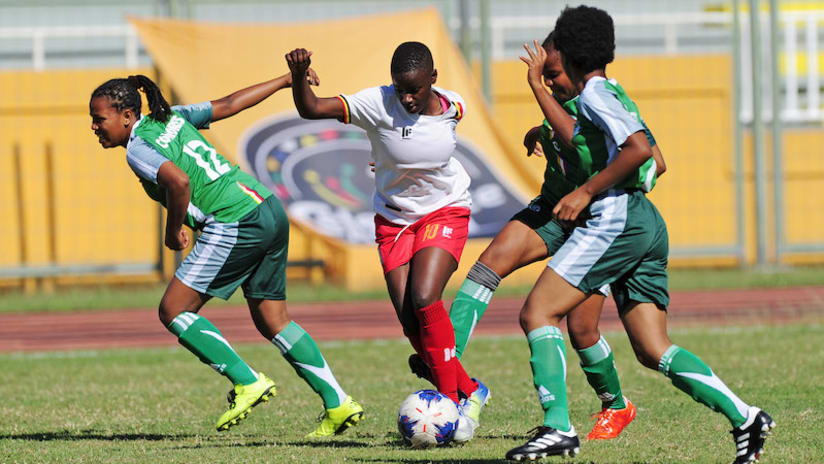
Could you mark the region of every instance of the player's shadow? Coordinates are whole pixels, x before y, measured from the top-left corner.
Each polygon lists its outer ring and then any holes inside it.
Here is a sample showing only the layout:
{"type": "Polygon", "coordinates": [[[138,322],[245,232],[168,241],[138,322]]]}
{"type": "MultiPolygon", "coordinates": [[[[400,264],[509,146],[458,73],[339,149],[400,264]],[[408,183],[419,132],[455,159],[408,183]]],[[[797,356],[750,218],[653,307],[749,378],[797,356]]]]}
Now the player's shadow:
{"type": "Polygon", "coordinates": [[[86,430],[74,431],[65,430],[61,431],[39,432],[32,433],[14,434],[0,435],[0,440],[18,440],[48,442],[49,441],[71,441],[92,440],[115,441],[172,441],[189,439],[196,436],[191,434],[163,434],[141,433],[106,433],[94,430],[86,430]]]}
{"type": "Polygon", "coordinates": [[[316,441],[312,440],[302,440],[287,442],[283,443],[290,446],[302,447],[321,448],[360,448],[371,447],[372,445],[368,443],[351,440],[320,440],[316,441]]]}
{"type": "MultiPolygon", "coordinates": [[[[369,463],[370,462],[400,463],[405,464],[441,464],[495,464],[508,463],[512,462],[504,459],[458,459],[454,458],[432,459],[390,458],[354,458],[352,461],[369,463]]],[[[556,463],[560,464],[564,463],[556,463]]]]}

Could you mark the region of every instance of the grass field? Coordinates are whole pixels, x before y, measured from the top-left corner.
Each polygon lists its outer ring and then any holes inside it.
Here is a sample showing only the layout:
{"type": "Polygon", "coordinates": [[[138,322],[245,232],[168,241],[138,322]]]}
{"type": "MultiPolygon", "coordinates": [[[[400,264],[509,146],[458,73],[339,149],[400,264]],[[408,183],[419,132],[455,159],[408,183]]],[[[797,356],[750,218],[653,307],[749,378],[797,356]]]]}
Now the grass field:
{"type": "MultiPolygon", "coordinates": [[[[279,394],[272,403],[257,407],[248,420],[228,433],[217,433],[212,425],[224,407],[228,383],[182,348],[53,353],[0,354],[4,377],[0,385],[0,462],[121,463],[161,462],[166,463],[268,462],[277,463],[499,463],[507,450],[522,443],[528,429],[539,424],[542,416],[531,380],[528,349],[522,337],[474,338],[463,360],[470,374],[482,378],[493,390],[493,398],[484,413],[477,437],[466,446],[429,450],[411,450],[403,446],[395,429],[396,410],[403,396],[426,385],[407,371],[406,359],[411,350],[403,340],[320,343],[321,348],[343,387],[366,407],[366,417],[360,426],[326,442],[308,442],[301,437],[312,429],[321,403],[270,344],[242,345],[236,348],[252,365],[268,373],[278,384],[279,394]]],[[[745,400],[768,410],[779,425],[768,443],[762,464],[824,463],[824,454],[819,427],[824,398],[821,392],[821,361],[824,357],[824,324],[786,326],[673,330],[672,340],[701,356],[727,384],[745,400]]],[[[581,464],[624,463],[731,463],[735,452],[727,421],[673,387],[666,377],[637,365],[624,333],[612,332],[604,334],[614,351],[625,394],[639,407],[638,417],[616,441],[582,443],[582,453],[570,462],[581,464]]],[[[585,435],[591,426],[589,417],[600,405],[577,366],[578,358],[568,346],[570,413],[579,434],[585,435]]],[[[544,462],[566,462],[556,458],[544,462]]]]}
{"type": "MultiPolygon", "coordinates": [[[[46,293],[30,295],[15,291],[0,293],[0,312],[97,310],[156,307],[165,288],[163,284],[146,286],[70,288],[51,294],[46,293]]],[[[763,271],[736,269],[709,269],[691,270],[677,269],[669,271],[669,286],[671,291],[746,288],[768,288],[794,286],[817,285],[824,283],[824,267],[798,267],[763,271]]],[[[364,292],[350,292],[330,285],[316,286],[290,282],[288,289],[289,303],[328,301],[345,301],[387,299],[386,290],[382,288],[364,292]]],[[[505,279],[495,296],[525,296],[531,288],[508,285],[505,279]]],[[[242,295],[239,291],[227,302],[217,299],[209,302],[209,306],[222,305],[245,305],[242,295]]],[[[457,290],[445,291],[445,298],[452,299],[457,290]]]]}

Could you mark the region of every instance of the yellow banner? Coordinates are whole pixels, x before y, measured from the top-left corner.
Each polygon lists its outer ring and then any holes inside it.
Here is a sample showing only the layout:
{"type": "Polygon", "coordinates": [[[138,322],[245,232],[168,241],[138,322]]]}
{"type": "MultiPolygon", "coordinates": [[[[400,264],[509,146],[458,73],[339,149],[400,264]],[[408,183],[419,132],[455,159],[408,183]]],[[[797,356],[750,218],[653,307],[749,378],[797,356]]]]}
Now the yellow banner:
{"type": "MultiPolygon", "coordinates": [[[[462,55],[451,39],[437,11],[432,8],[395,14],[374,15],[362,18],[305,23],[228,25],[224,23],[201,23],[160,19],[132,19],[143,42],[166,80],[172,85],[180,103],[191,103],[219,98],[238,89],[288,72],[284,54],[301,46],[314,52],[312,66],[319,73],[321,85],[315,89],[318,96],[332,96],[342,93],[353,93],[364,88],[391,84],[389,68],[394,49],[402,42],[413,40],[425,43],[432,51],[438,75],[438,86],[458,92],[466,100],[467,114],[458,127],[458,135],[471,141],[500,175],[524,198],[531,197],[540,184],[541,174],[526,163],[521,154],[506,154],[496,123],[492,120],[483,98],[462,55]]],[[[289,90],[280,92],[259,105],[212,127],[209,137],[231,159],[241,162],[236,151],[240,137],[250,125],[276,114],[296,112],[289,90]]]]}

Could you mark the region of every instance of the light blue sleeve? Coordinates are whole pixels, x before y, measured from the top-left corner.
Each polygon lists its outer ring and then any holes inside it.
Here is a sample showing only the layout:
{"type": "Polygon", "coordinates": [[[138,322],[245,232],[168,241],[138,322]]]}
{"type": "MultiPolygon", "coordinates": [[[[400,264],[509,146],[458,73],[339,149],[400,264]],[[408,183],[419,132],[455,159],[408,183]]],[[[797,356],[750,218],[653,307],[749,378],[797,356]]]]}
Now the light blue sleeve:
{"type": "Polygon", "coordinates": [[[212,103],[209,100],[204,102],[187,105],[176,105],[170,108],[174,111],[179,113],[190,123],[198,129],[207,129],[212,119],[213,113],[212,103]]]}
{"type": "Polygon", "coordinates": [[[157,174],[161,164],[171,161],[163,156],[153,147],[138,136],[129,141],[127,149],[127,162],[136,175],[140,178],[157,184],[157,174]]]}
{"type": "Polygon", "coordinates": [[[621,146],[627,138],[636,132],[646,130],[636,115],[628,112],[615,95],[601,86],[598,86],[581,94],[579,101],[580,113],[612,138],[616,146],[621,146]]]}

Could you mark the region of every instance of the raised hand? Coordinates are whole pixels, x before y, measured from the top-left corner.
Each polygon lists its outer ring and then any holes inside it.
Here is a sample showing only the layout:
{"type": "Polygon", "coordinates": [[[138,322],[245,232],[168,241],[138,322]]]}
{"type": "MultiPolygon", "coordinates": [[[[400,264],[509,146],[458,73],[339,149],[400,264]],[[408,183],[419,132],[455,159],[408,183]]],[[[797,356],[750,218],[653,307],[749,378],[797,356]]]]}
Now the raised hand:
{"type": "Polygon", "coordinates": [[[523,46],[527,53],[528,57],[520,56],[519,58],[528,65],[527,80],[530,85],[542,85],[542,75],[544,66],[547,59],[547,54],[543,47],[539,44],[537,40],[533,40],[534,50],[531,49],[528,44],[524,44],[523,46]]]}
{"type": "Polygon", "coordinates": [[[307,72],[310,68],[312,52],[302,48],[298,48],[286,54],[285,57],[290,70],[293,76],[299,76],[302,78],[307,75],[307,72]]]}

